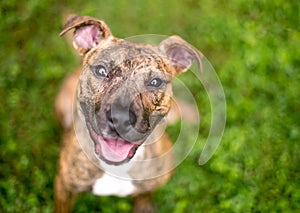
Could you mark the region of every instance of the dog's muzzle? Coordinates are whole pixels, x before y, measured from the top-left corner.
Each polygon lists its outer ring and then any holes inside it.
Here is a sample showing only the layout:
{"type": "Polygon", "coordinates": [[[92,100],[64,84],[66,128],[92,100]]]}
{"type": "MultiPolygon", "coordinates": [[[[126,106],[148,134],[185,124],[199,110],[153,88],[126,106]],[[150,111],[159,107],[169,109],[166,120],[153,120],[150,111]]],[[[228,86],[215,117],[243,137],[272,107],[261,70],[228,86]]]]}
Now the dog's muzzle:
{"type": "Polygon", "coordinates": [[[95,110],[93,115],[88,114],[87,106],[83,103],[81,103],[81,108],[85,115],[87,128],[94,143],[95,154],[101,159],[110,164],[121,164],[131,159],[134,155],[137,149],[146,139],[150,131],[148,125],[143,125],[140,123],[150,123],[145,119],[141,119],[139,114],[131,107],[125,106],[116,102],[114,104],[95,110]]]}

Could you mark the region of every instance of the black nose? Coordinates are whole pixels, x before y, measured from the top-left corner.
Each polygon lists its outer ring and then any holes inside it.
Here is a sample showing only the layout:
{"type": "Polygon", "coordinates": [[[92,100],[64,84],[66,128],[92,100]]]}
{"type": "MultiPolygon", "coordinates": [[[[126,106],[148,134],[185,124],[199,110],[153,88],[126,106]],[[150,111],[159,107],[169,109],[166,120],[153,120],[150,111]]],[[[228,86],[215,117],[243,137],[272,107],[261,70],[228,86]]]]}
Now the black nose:
{"type": "Polygon", "coordinates": [[[112,111],[112,109],[109,109],[106,113],[108,125],[108,126],[112,132],[113,131],[119,134],[119,135],[128,133],[135,125],[137,120],[137,116],[136,115],[131,109],[118,107],[114,107],[112,111]]]}

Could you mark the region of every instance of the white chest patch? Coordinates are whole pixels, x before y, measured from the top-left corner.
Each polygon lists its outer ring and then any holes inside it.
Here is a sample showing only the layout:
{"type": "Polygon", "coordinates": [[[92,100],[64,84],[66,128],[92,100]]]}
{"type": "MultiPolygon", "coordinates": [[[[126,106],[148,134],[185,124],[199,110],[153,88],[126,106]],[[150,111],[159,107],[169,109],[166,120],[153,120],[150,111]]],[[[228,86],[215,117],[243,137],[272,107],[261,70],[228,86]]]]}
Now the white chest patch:
{"type": "Polygon", "coordinates": [[[93,186],[92,192],[96,195],[105,196],[113,195],[121,197],[124,197],[130,195],[135,192],[136,188],[134,184],[132,182],[132,177],[127,173],[136,162],[138,160],[142,158],[144,154],[144,149],[143,145],[139,147],[134,157],[128,162],[119,166],[115,166],[109,165],[103,162],[101,162],[101,166],[106,173],[100,178],[96,180],[93,186]]]}
{"type": "Polygon", "coordinates": [[[93,186],[93,194],[98,195],[104,196],[113,195],[121,197],[127,196],[131,194],[135,191],[135,186],[130,182],[132,181],[128,180],[119,179],[116,177],[106,174],[104,174],[101,178],[97,179],[93,186]]]}

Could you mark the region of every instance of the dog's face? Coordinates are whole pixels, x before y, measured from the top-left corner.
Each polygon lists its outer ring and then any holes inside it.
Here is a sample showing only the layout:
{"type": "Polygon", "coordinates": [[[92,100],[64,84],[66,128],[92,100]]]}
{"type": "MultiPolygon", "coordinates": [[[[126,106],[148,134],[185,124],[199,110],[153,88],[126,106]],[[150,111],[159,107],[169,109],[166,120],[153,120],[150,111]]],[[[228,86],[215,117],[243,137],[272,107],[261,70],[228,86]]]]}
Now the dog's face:
{"type": "Polygon", "coordinates": [[[132,158],[137,148],[144,141],[154,128],[159,121],[166,115],[170,107],[171,89],[171,74],[172,68],[162,56],[158,55],[157,51],[154,47],[142,45],[141,46],[122,40],[115,40],[105,43],[105,46],[99,45],[89,53],[91,55],[83,67],[82,73],[79,83],[78,99],[80,106],[80,110],[84,114],[87,127],[95,145],[95,152],[98,157],[110,163],[120,163],[132,158]]]}
{"type": "Polygon", "coordinates": [[[178,37],[174,36],[162,41],[160,45],[154,46],[147,44],[139,44],[130,42],[112,37],[109,29],[103,21],[88,17],[73,16],[69,19],[62,34],[71,29],[75,28],[73,43],[76,49],[84,56],[82,67],[82,72],[79,81],[77,96],[77,110],[85,120],[85,124],[87,128],[94,145],[94,151],[97,157],[110,164],[121,164],[131,159],[134,155],[138,147],[145,141],[147,137],[161,120],[168,112],[170,108],[172,92],[171,83],[173,76],[185,71],[191,66],[194,59],[196,59],[200,65],[201,54],[187,43],[178,37]]]}

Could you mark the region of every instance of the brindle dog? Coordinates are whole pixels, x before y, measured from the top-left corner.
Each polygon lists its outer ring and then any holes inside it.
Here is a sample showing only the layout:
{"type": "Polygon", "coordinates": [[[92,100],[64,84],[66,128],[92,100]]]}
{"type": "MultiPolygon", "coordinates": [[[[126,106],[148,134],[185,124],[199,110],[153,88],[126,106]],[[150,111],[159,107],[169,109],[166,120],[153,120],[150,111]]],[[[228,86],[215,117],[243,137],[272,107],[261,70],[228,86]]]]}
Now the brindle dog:
{"type": "Polygon", "coordinates": [[[181,38],[177,36],[168,37],[158,45],[143,44],[135,43],[114,37],[105,22],[91,17],[71,15],[60,35],[64,35],[68,31],[74,29],[73,44],[76,50],[83,56],[81,68],[66,78],[56,99],[55,106],[56,112],[64,130],[57,175],[55,182],[55,212],[71,212],[77,194],[84,191],[90,191],[97,195],[133,196],[134,200],[134,212],[153,212],[155,208],[151,202],[150,197],[151,192],[166,182],[170,177],[174,166],[172,144],[160,124],[162,119],[167,115],[171,105],[172,87],[171,82],[173,77],[189,69],[194,60],[201,66],[202,54],[181,38]]]}

